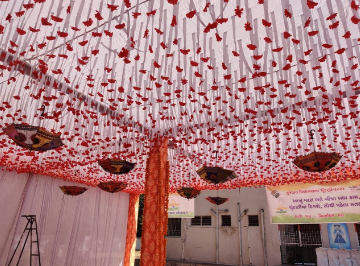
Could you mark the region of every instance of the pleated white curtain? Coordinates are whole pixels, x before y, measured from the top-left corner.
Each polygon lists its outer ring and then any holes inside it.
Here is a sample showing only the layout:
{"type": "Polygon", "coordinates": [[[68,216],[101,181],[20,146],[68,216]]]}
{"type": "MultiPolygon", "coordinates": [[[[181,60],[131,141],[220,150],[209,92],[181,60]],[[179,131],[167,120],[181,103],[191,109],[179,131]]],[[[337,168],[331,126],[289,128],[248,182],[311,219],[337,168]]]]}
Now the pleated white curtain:
{"type": "MultiPolygon", "coordinates": [[[[123,266],[126,236],[129,195],[121,192],[112,194],[105,192],[98,188],[90,188],[84,193],[78,196],[72,196],[64,195],[58,186],[70,185],[62,180],[30,174],[18,174],[14,172],[0,171],[0,265],[7,265],[25,227],[27,220],[20,215],[36,215],[38,227],[41,261],[42,266],[83,266],[123,266]]],[[[30,255],[30,247],[27,243],[19,265],[29,265],[30,255]]],[[[21,249],[21,245],[11,265],[15,266],[21,249]]],[[[38,262],[34,259],[32,265],[37,266],[38,262]]],[[[37,251],[36,244],[33,244],[33,251],[37,251]]]]}

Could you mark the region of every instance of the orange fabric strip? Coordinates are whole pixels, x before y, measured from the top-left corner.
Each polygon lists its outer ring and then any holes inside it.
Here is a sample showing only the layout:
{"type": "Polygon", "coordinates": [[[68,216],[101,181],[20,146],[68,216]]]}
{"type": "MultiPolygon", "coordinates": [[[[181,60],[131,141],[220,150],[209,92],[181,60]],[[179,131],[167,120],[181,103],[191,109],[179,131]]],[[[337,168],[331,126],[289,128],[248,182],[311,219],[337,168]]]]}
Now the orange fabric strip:
{"type": "Polygon", "coordinates": [[[145,180],[145,191],[144,210],[142,234],[140,266],[164,266],[166,262],[166,239],[165,237],[167,233],[167,209],[169,184],[169,164],[167,160],[167,152],[168,140],[166,139],[152,147],[147,162],[147,166],[145,180]]]}
{"type": "Polygon", "coordinates": [[[135,250],[136,242],[137,222],[138,218],[139,200],[139,194],[130,194],[128,213],[127,233],[126,240],[125,255],[124,262],[124,266],[133,266],[135,261],[135,250]]]}

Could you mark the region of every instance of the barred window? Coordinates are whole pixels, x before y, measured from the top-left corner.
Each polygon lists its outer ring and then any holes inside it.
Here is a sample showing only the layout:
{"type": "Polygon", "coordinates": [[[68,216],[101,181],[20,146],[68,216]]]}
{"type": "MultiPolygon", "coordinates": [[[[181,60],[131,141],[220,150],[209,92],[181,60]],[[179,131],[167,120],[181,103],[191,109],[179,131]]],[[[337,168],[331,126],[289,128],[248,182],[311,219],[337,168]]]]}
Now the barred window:
{"type": "Polygon", "coordinates": [[[259,226],[259,222],[258,215],[248,215],[248,225],[251,226],[259,226]]]}
{"type": "Polygon", "coordinates": [[[223,215],[221,216],[222,222],[222,226],[231,226],[231,215],[223,215]]]}
{"type": "Polygon", "coordinates": [[[181,218],[168,218],[168,229],[167,236],[170,237],[181,237],[181,218]]]}
{"type": "Polygon", "coordinates": [[[192,226],[211,226],[211,216],[194,216],[196,217],[192,218],[191,223],[192,226]]]}

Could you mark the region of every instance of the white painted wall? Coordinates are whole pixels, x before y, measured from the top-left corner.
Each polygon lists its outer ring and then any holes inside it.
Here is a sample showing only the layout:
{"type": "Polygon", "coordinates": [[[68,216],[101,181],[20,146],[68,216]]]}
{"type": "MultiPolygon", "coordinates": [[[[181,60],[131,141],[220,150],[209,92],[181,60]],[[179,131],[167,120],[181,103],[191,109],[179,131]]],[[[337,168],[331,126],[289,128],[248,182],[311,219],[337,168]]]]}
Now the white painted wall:
{"type": "MultiPolygon", "coordinates": [[[[270,219],[267,213],[267,206],[265,190],[262,186],[262,188],[241,188],[240,193],[238,189],[234,190],[218,190],[219,197],[230,197],[229,201],[219,206],[219,209],[229,209],[228,213],[223,213],[231,216],[231,227],[220,227],[219,238],[219,262],[225,264],[239,264],[239,231],[237,218],[238,216],[238,207],[237,203],[240,203],[241,212],[248,208],[248,215],[259,215],[259,220],[260,226],[256,227],[251,227],[247,230],[247,225],[248,219],[246,216],[242,219],[241,224],[243,260],[244,265],[250,264],[250,254],[248,246],[248,232],[250,237],[251,256],[252,264],[257,266],[264,265],[264,260],[262,243],[261,228],[260,209],[265,209],[264,218],[266,237],[266,244],[268,256],[268,265],[277,265],[281,264],[280,247],[277,225],[270,224],[270,219]]],[[[185,252],[185,260],[189,260],[203,262],[216,262],[216,217],[211,213],[211,209],[216,210],[216,206],[204,199],[208,196],[216,196],[218,191],[212,191],[208,190],[202,192],[195,200],[195,216],[212,216],[212,226],[208,227],[190,226],[191,222],[190,219],[183,219],[182,234],[182,238],[168,238],[167,255],[167,259],[181,259],[182,251],[182,241],[185,237],[184,222],[185,220],[189,226],[185,252]]]]}
{"type": "MultiPolygon", "coordinates": [[[[234,190],[221,190],[218,192],[220,197],[230,197],[229,201],[219,206],[222,209],[229,209],[228,215],[231,215],[231,222],[232,226],[229,228],[220,228],[219,251],[219,263],[226,264],[239,265],[239,231],[237,219],[238,215],[237,203],[240,203],[241,213],[244,209],[248,209],[248,215],[259,215],[260,227],[250,227],[248,232],[247,227],[248,217],[244,217],[241,222],[243,261],[244,265],[250,264],[250,254],[248,246],[248,233],[250,237],[250,245],[252,265],[256,266],[260,266],[264,265],[264,259],[262,243],[261,228],[260,209],[265,209],[264,218],[266,238],[266,245],[268,261],[268,266],[281,265],[280,241],[279,238],[278,225],[270,223],[270,218],[267,211],[267,201],[264,187],[259,188],[241,188],[240,193],[238,189],[234,190]]],[[[217,192],[208,190],[202,192],[195,200],[195,216],[212,216],[212,227],[207,227],[191,226],[191,219],[182,219],[182,238],[167,238],[167,258],[177,260],[182,259],[182,251],[183,241],[185,237],[185,220],[188,225],[188,234],[186,239],[185,260],[190,261],[207,262],[216,263],[216,218],[211,214],[211,209],[216,210],[216,206],[208,202],[205,198],[208,196],[216,196],[217,192]]],[[[349,223],[348,225],[352,249],[359,249],[357,234],[353,223],[349,223]]],[[[329,242],[327,228],[327,224],[321,224],[323,247],[329,247],[329,242]]]]}

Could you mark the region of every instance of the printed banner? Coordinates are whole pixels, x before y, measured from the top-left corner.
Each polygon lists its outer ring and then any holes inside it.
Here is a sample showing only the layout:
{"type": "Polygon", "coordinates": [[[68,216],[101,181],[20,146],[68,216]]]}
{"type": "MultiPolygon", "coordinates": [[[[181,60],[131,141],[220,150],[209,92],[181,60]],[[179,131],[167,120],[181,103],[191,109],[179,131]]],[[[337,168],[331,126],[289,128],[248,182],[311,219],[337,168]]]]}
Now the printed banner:
{"type": "Polygon", "coordinates": [[[177,194],[171,194],[169,195],[168,214],[168,218],[194,218],[194,199],[189,200],[180,196],[177,194]]]}
{"type": "Polygon", "coordinates": [[[268,186],[266,189],[269,211],[272,223],[277,224],[325,223],[354,222],[360,222],[360,180],[348,180],[346,181],[326,183],[299,183],[290,185],[274,186],[268,186]]]}
{"type": "Polygon", "coordinates": [[[329,223],[327,227],[328,231],[329,240],[330,248],[341,249],[351,249],[351,246],[349,233],[348,229],[347,224],[343,223],[329,223]]]}

